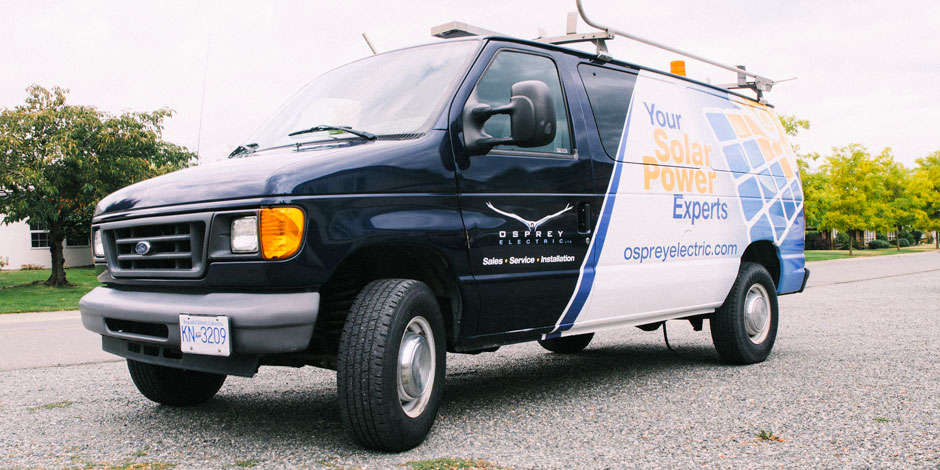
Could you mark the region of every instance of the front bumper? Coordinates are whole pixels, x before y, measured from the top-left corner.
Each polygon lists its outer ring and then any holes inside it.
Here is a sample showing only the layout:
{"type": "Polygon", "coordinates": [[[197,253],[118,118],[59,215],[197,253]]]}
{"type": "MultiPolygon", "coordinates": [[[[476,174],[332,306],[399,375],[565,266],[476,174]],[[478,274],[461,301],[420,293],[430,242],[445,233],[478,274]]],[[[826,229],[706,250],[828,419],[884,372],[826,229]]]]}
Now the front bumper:
{"type": "Polygon", "coordinates": [[[315,292],[277,293],[210,293],[202,294],[124,290],[99,286],[83,297],[78,304],[83,324],[88,330],[103,335],[103,349],[124,357],[161,365],[237,375],[252,375],[257,368],[258,358],[265,355],[302,351],[309,347],[318,313],[320,296],[315,292]],[[204,356],[180,353],[179,317],[181,313],[199,315],[223,315],[229,317],[232,339],[232,355],[228,357],[204,356]]]}

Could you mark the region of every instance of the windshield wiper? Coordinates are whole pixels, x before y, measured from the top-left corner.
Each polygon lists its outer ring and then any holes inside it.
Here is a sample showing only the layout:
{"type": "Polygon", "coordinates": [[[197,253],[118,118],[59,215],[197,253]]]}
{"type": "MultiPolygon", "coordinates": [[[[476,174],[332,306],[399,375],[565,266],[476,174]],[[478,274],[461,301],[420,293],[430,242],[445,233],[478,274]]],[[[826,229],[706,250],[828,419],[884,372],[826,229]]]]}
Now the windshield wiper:
{"type": "Polygon", "coordinates": [[[376,135],[365,131],[357,130],[351,128],[347,126],[318,125],[307,129],[296,131],[287,135],[290,136],[295,136],[310,133],[324,131],[338,131],[352,134],[371,141],[377,139],[376,135]]]}
{"type": "Polygon", "coordinates": [[[260,144],[254,143],[249,143],[244,145],[240,145],[231,152],[228,157],[231,158],[239,155],[246,154],[250,154],[256,151],[259,145],[260,144]]]}

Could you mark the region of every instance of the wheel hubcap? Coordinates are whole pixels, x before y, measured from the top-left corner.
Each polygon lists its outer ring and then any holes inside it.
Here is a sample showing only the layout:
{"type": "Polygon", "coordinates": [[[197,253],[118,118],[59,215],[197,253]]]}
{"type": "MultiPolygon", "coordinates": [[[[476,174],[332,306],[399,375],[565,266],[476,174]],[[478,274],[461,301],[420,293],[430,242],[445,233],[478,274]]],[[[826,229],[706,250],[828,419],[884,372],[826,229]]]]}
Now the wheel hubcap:
{"type": "Polygon", "coordinates": [[[771,308],[768,295],[766,289],[760,284],[755,284],[748,289],[744,304],[744,317],[745,329],[749,338],[753,343],[758,344],[762,343],[767,336],[770,330],[771,308]]]}
{"type": "Polygon", "coordinates": [[[421,414],[426,406],[430,397],[433,386],[436,362],[433,335],[428,321],[420,316],[412,319],[406,327],[402,337],[398,357],[398,393],[401,406],[406,415],[413,418],[421,414]]]}

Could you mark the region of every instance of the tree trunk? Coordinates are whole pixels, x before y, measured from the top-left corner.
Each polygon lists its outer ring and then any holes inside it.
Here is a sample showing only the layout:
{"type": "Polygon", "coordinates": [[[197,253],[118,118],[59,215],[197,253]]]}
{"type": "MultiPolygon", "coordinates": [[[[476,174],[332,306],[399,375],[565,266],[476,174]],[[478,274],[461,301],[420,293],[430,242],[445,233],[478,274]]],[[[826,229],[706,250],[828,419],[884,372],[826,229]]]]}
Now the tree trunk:
{"type": "Polygon", "coordinates": [[[70,285],[66,278],[64,267],[64,250],[63,246],[64,238],[64,232],[63,227],[59,224],[49,224],[49,238],[51,258],[51,272],[50,276],[45,282],[46,286],[62,287],[70,285]]]}
{"type": "Polygon", "coordinates": [[[899,235],[901,230],[900,227],[897,227],[896,230],[896,245],[897,251],[900,251],[900,245],[899,243],[900,239],[899,235]]]}
{"type": "Polygon", "coordinates": [[[853,246],[855,242],[855,230],[850,230],[849,233],[849,256],[852,256],[853,252],[853,246]]]}
{"type": "Polygon", "coordinates": [[[832,229],[829,229],[828,233],[829,243],[829,251],[834,250],[834,240],[835,236],[832,231],[832,229]]]}

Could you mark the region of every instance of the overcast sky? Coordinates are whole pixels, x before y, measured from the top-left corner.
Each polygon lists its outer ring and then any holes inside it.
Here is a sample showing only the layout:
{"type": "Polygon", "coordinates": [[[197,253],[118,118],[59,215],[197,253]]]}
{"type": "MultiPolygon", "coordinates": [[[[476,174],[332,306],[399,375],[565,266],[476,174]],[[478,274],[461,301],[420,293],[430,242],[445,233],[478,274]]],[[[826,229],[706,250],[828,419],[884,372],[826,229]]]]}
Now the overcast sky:
{"type": "MultiPolygon", "coordinates": [[[[436,40],[428,35],[432,26],[457,20],[517,37],[534,38],[543,27],[550,36],[564,33],[566,12],[575,10],[575,0],[527,1],[257,1],[0,1],[0,108],[22,104],[29,84],[70,88],[69,102],[94,106],[112,113],[172,108],[177,114],[166,123],[165,139],[197,150],[205,162],[222,158],[307,81],[328,70],[371,53],[360,35],[366,32],[379,52],[436,40]]],[[[795,141],[803,151],[829,152],[830,147],[860,142],[876,153],[891,146],[897,159],[911,167],[915,159],[940,149],[940,1],[818,1],[584,0],[588,15],[597,21],[725,63],[746,65],[748,69],[777,80],[798,76],[798,80],[779,84],[767,97],[779,112],[810,120],[812,128],[795,141]]],[[[620,38],[608,43],[614,57],[664,70],[675,56],[620,38]]],[[[688,61],[688,75],[712,83],[734,82],[733,74],[688,61]]],[[[580,22],[579,33],[589,30],[580,22]]]]}

